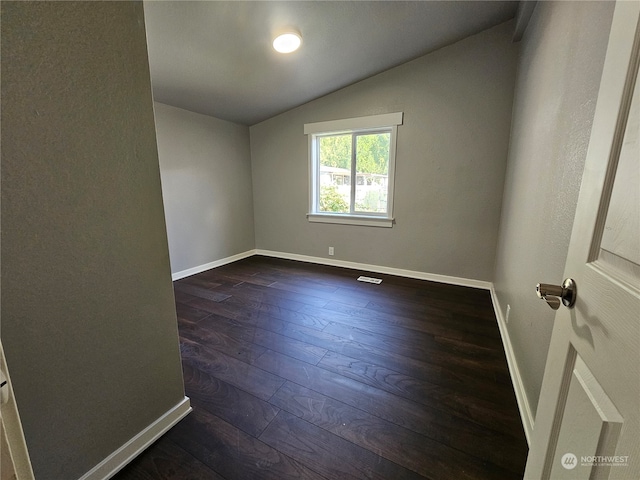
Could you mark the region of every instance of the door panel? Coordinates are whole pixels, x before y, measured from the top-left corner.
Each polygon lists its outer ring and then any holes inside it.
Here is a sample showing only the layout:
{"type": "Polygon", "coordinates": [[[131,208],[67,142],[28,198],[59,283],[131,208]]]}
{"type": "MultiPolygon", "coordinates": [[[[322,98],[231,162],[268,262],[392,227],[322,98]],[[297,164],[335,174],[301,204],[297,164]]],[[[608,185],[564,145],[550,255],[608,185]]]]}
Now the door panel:
{"type": "Polygon", "coordinates": [[[640,150],[639,146],[640,138],[640,82],[636,81],[629,114],[623,138],[610,201],[597,262],[603,264],[604,268],[610,267],[612,276],[619,276],[621,280],[632,284],[640,278],[640,187],[640,150]]]}
{"type": "Polygon", "coordinates": [[[608,47],[565,270],[565,277],[576,279],[577,299],[574,309],[560,308],[556,316],[525,475],[525,479],[606,479],[640,479],[640,159],[638,145],[640,122],[640,95],[636,81],[640,59],[640,2],[621,1],[616,4],[608,47]]]}
{"type": "MultiPolygon", "coordinates": [[[[562,391],[566,393],[558,405],[565,405],[565,411],[557,434],[558,438],[553,458],[560,458],[560,462],[551,462],[551,472],[548,478],[559,479],[607,478],[604,474],[613,467],[595,460],[602,457],[609,457],[615,454],[623,421],[622,417],[597,380],[581,358],[573,351],[569,358],[574,367],[569,369],[568,384],[562,391]],[[572,452],[580,452],[579,456],[572,452]]],[[[616,463],[616,467],[626,466],[628,459],[620,457],[616,463]]]]}

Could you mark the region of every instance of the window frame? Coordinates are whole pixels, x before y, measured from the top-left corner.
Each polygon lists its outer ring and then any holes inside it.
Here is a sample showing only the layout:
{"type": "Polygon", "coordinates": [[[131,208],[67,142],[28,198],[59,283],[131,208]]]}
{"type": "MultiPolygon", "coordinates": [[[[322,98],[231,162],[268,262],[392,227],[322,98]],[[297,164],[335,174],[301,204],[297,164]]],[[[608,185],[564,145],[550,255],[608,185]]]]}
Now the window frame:
{"type": "MultiPolygon", "coordinates": [[[[385,227],[392,227],[394,222],[393,210],[395,175],[395,166],[397,139],[397,126],[403,123],[403,111],[385,114],[305,124],[304,132],[308,137],[309,193],[309,207],[307,217],[310,222],[330,223],[385,227]],[[318,145],[317,138],[338,135],[351,134],[353,146],[358,135],[381,133],[390,133],[387,199],[387,212],[332,213],[319,211],[319,178],[318,145]]],[[[357,178],[354,174],[356,152],[352,150],[351,169],[352,198],[351,209],[355,208],[353,193],[357,187],[357,178]]]]}

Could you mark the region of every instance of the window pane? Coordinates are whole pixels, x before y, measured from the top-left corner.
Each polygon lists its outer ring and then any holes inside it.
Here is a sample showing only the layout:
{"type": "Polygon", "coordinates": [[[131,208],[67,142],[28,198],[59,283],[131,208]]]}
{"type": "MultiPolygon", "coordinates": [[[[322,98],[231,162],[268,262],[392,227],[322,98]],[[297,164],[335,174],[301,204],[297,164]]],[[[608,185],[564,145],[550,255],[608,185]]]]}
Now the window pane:
{"type": "Polygon", "coordinates": [[[352,136],[348,135],[323,136],[318,138],[319,176],[319,199],[318,212],[350,213],[350,187],[352,147],[352,136]]]}
{"type": "Polygon", "coordinates": [[[386,213],[387,209],[389,162],[390,132],[359,135],[356,138],[356,163],[357,181],[355,193],[355,210],[359,212],[386,213]]]}

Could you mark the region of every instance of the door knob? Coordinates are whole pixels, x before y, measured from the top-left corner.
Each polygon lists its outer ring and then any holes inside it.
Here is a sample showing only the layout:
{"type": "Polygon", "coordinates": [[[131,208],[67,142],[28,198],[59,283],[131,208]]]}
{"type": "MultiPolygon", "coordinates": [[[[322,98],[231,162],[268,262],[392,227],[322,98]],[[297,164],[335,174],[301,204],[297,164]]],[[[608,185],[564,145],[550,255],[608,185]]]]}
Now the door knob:
{"type": "Polygon", "coordinates": [[[541,299],[544,299],[552,309],[556,310],[560,307],[561,303],[570,309],[574,306],[576,299],[577,291],[575,281],[570,278],[566,278],[561,286],[541,283],[537,284],[536,289],[537,296],[541,299]]]}

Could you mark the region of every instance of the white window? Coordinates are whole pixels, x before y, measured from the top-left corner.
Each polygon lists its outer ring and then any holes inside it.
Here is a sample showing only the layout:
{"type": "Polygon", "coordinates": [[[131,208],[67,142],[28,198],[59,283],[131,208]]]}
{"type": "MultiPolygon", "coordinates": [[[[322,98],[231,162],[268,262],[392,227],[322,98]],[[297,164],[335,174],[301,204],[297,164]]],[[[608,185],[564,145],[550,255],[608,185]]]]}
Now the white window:
{"type": "Polygon", "coordinates": [[[325,122],[305,124],[304,133],[309,135],[310,195],[309,222],[339,223],[391,227],[393,223],[393,193],[397,126],[402,124],[402,112],[325,122]]]}

